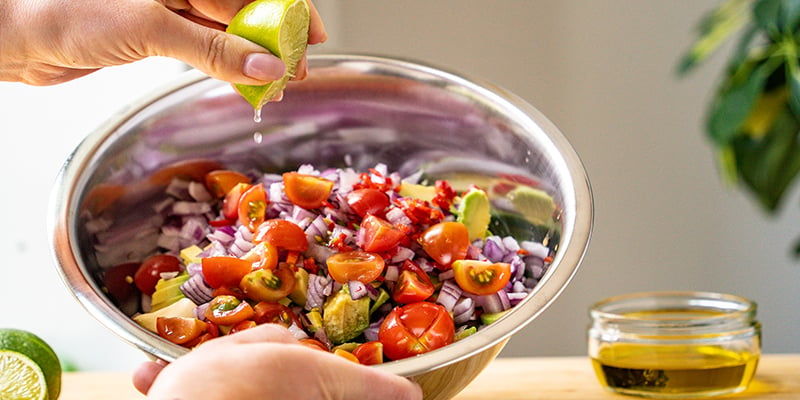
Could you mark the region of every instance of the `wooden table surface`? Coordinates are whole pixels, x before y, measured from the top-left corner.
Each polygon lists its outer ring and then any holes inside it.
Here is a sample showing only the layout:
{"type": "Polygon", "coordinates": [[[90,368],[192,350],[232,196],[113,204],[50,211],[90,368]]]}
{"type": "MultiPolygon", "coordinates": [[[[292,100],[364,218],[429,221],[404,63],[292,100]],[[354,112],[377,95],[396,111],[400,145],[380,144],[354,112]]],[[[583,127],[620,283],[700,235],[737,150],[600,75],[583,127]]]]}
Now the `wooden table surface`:
{"type": "MultiPolygon", "coordinates": [[[[584,357],[498,358],[453,400],[520,400],[524,399],[569,400],[617,400],[633,398],[613,394],[602,389],[595,377],[589,360],[584,357]]],[[[745,392],[717,398],[724,399],[793,400],[800,399],[800,354],[773,354],[762,356],[754,381],[745,392]]],[[[141,400],[145,398],[132,387],[130,374],[122,372],[73,372],[64,374],[61,400],[141,400]]]]}

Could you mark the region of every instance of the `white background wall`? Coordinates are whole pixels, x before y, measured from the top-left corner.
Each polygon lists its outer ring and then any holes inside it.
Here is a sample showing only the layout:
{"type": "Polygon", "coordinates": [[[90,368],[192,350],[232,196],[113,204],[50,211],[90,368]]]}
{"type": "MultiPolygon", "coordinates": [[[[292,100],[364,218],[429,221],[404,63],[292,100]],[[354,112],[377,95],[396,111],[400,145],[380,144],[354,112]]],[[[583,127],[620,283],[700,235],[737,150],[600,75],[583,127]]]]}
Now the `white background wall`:
{"type": "MultiPolygon", "coordinates": [[[[800,262],[789,257],[790,246],[800,237],[796,189],[778,218],[767,217],[744,193],[723,186],[713,163],[713,153],[701,130],[703,113],[724,56],[684,80],[674,76],[675,62],[691,41],[697,21],[716,1],[583,0],[579,1],[509,0],[489,2],[478,0],[408,0],[400,2],[365,0],[317,0],[332,39],[314,52],[367,52],[411,58],[500,84],[534,104],[561,128],[583,159],[593,186],[596,210],[594,235],[584,264],[573,282],[551,308],[512,339],[503,356],[584,355],[588,305],[606,296],[641,290],[697,289],[729,292],[753,298],[760,304],[759,317],[764,326],[764,349],[769,352],[800,352],[800,295],[800,262]]],[[[130,369],[145,357],[121,341],[87,315],[62,285],[52,264],[45,227],[48,194],[59,167],[80,139],[114,112],[178,74],[184,66],[171,60],[154,59],[123,67],[112,68],[57,87],[39,88],[0,82],[0,170],[5,194],[0,201],[4,214],[0,245],[4,264],[0,269],[0,325],[32,330],[53,344],[59,354],[82,369],[130,369]]]]}

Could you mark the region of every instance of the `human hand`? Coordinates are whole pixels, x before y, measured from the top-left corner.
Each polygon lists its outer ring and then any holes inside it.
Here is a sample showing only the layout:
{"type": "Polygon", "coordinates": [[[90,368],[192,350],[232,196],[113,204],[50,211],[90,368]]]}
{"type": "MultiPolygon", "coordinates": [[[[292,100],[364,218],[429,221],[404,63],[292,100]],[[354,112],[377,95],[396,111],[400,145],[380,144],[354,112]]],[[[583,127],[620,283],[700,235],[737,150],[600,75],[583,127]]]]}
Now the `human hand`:
{"type": "Polygon", "coordinates": [[[370,367],[357,364],[336,355],[300,345],[286,328],[274,324],[265,324],[230,335],[210,340],[168,365],[155,362],[144,363],[134,372],[133,385],[150,399],[204,399],[208,400],[247,399],[312,399],[341,400],[348,399],[415,400],[422,399],[421,389],[415,384],[404,378],[370,367]]]}
{"type": "MultiPolygon", "coordinates": [[[[104,67],[126,64],[152,56],[162,56],[178,59],[218,79],[233,83],[260,85],[280,78],[286,69],[283,63],[264,48],[245,39],[224,32],[225,26],[241,8],[252,0],[223,1],[209,0],[119,0],[104,2],[92,0],[7,0],[0,3],[0,81],[13,81],[42,86],[62,83],[91,73],[104,67]]],[[[327,34],[318,12],[310,0],[311,16],[308,44],[323,43],[327,38],[327,34]]],[[[298,68],[295,79],[304,79],[307,67],[303,60],[298,68]]]]}

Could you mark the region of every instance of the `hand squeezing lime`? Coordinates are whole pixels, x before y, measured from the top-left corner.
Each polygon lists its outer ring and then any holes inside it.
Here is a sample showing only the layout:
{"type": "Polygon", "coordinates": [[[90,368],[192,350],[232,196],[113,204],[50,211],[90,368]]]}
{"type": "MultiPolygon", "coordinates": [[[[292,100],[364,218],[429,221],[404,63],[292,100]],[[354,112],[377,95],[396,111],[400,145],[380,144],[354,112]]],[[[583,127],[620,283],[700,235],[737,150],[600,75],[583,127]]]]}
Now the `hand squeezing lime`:
{"type": "Polygon", "coordinates": [[[272,99],[284,89],[289,79],[293,77],[300,61],[304,56],[308,43],[308,35],[310,19],[310,11],[306,0],[257,0],[248,4],[237,13],[228,26],[227,32],[247,39],[265,48],[283,61],[286,66],[286,72],[282,78],[265,85],[256,86],[238,84],[234,85],[243,98],[247,100],[257,111],[266,103],[272,99]]]}
{"type": "Polygon", "coordinates": [[[26,331],[14,329],[0,329],[0,399],[7,400],[56,400],[60,393],[62,371],[58,357],[51,347],[40,338],[32,333],[26,331]]]}

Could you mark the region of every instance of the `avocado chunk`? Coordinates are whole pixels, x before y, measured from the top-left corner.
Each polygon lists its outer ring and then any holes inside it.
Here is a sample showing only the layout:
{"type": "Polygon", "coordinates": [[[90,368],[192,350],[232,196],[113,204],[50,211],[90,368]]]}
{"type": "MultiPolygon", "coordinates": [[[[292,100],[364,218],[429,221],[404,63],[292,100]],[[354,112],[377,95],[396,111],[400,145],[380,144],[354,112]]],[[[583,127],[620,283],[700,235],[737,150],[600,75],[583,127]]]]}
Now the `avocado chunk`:
{"type": "Polygon", "coordinates": [[[550,226],[553,222],[553,215],[556,209],[555,203],[552,197],[545,191],[525,186],[518,186],[510,191],[507,196],[517,211],[533,224],[550,226]]]}
{"type": "Polygon", "coordinates": [[[360,335],[369,326],[369,311],[370,299],[366,296],[356,300],[352,299],[346,284],[341,290],[327,300],[323,307],[323,326],[330,341],[334,344],[341,344],[353,339],[360,335]]]}
{"type": "Polygon", "coordinates": [[[303,268],[297,268],[297,271],[295,273],[295,285],[293,290],[288,296],[292,301],[301,306],[305,306],[307,300],[307,296],[309,279],[309,275],[307,271],[303,268]]]}
{"type": "Polygon", "coordinates": [[[495,322],[510,311],[510,309],[508,310],[502,311],[495,313],[485,313],[481,315],[481,321],[484,325],[488,325],[494,322],[495,322]]]}
{"type": "Polygon", "coordinates": [[[458,214],[457,221],[463,223],[467,228],[469,236],[469,240],[472,241],[485,238],[491,218],[490,207],[490,202],[487,194],[484,190],[477,188],[472,188],[465,193],[458,204],[457,210],[458,214]]]}
{"type": "Polygon", "coordinates": [[[184,272],[171,279],[160,279],[156,284],[154,292],[151,299],[151,312],[156,311],[172,304],[185,297],[183,293],[180,289],[180,286],[189,279],[188,273],[184,272]]]}
{"type": "Polygon", "coordinates": [[[405,181],[402,181],[398,191],[398,193],[400,196],[413,198],[426,201],[432,201],[436,194],[435,186],[430,186],[410,183],[405,181]]]}
{"type": "Polygon", "coordinates": [[[153,332],[157,333],[157,321],[158,317],[179,317],[194,318],[197,305],[187,298],[183,298],[157,311],[150,312],[148,313],[138,314],[132,317],[135,321],[145,328],[153,332]]]}

